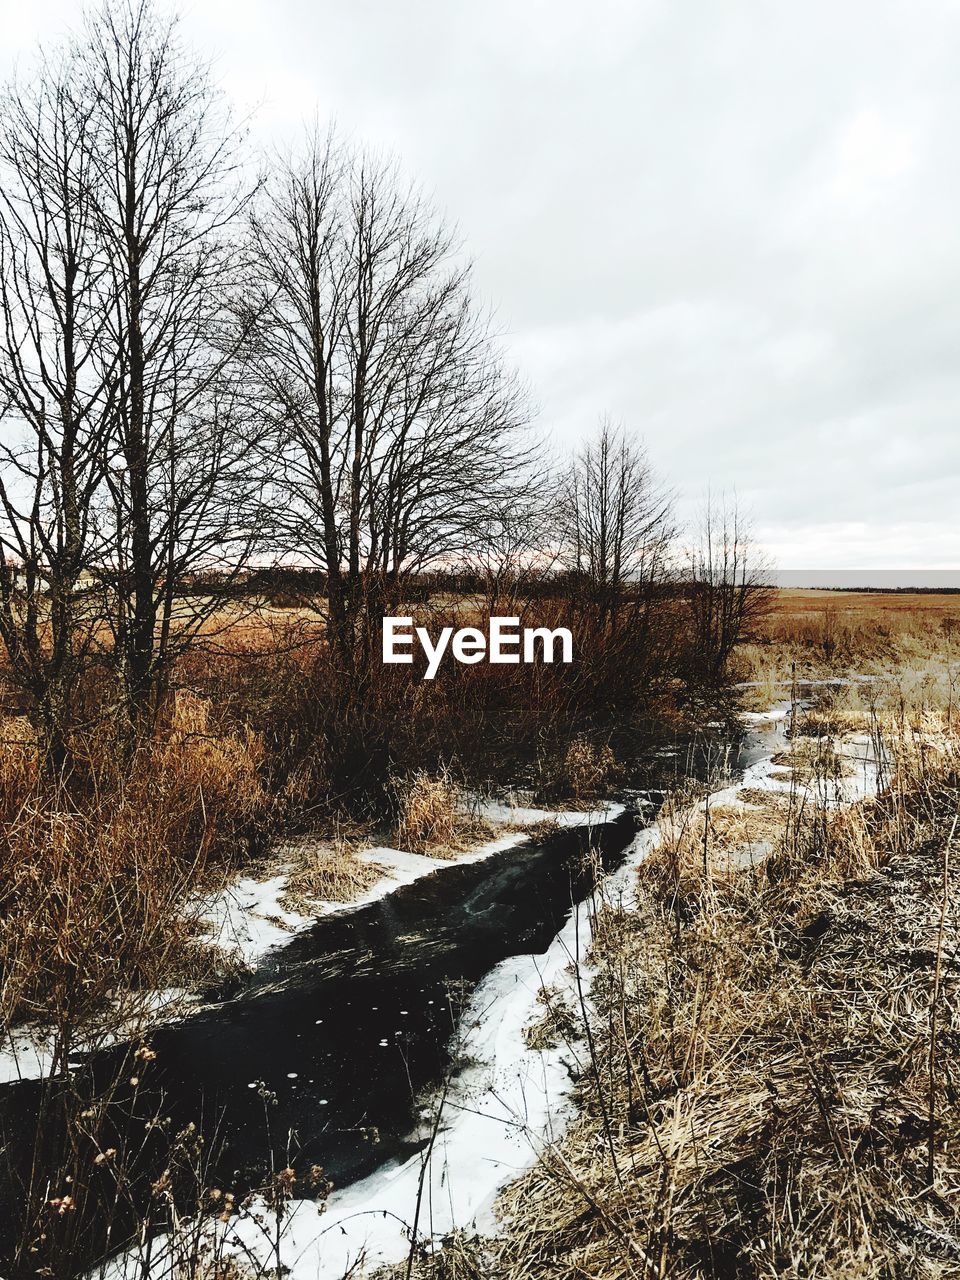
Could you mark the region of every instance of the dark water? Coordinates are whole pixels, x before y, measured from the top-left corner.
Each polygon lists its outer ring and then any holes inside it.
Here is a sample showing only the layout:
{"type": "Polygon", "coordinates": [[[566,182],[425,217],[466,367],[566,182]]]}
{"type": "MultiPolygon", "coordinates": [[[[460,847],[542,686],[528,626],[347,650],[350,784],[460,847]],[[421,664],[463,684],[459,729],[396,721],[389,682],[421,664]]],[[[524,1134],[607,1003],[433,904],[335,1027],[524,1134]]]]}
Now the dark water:
{"type": "Polygon", "coordinates": [[[584,856],[592,843],[608,867],[620,860],[636,829],[634,817],[627,815],[587,831],[573,830],[463,866],[454,865],[397,890],[374,904],[323,920],[284,949],[269,974],[221,1009],[212,1009],[151,1037],[164,1087],[178,1097],[180,1109],[227,1117],[217,1168],[230,1184],[251,1185],[265,1172],[265,1154],[271,1144],[278,1158],[293,1131],[294,1165],[321,1164],[332,1181],[343,1186],[399,1151],[412,1125],[415,1094],[441,1077],[459,1005],[474,984],[507,955],[543,952],[577,902],[590,890],[590,873],[584,856]],[[264,1107],[263,1089],[276,1097],[264,1107]]]}

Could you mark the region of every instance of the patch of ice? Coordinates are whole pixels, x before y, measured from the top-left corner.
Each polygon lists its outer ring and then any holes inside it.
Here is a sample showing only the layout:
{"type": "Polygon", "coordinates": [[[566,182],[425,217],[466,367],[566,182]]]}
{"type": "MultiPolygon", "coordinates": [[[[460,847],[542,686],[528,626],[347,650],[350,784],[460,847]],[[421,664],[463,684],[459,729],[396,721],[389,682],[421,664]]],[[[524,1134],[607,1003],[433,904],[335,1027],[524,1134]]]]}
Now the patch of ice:
{"type": "Polygon", "coordinates": [[[772,842],[768,840],[749,841],[738,847],[730,850],[724,855],[728,868],[732,870],[741,870],[754,869],[772,853],[774,847],[772,842]]]}
{"type": "Polygon", "coordinates": [[[489,821],[517,826],[525,826],[543,822],[553,822],[564,828],[592,825],[608,821],[623,811],[623,805],[612,803],[600,805],[590,811],[561,811],[513,805],[492,799],[485,798],[476,800],[476,811],[489,821]]]}
{"type": "Polygon", "coordinates": [[[794,704],[789,698],[777,702],[767,710],[760,712],[741,712],[740,717],[747,725],[766,725],[775,724],[783,721],[789,717],[794,704]]]}
{"type": "Polygon", "coordinates": [[[849,804],[876,796],[880,790],[885,760],[878,759],[875,741],[867,734],[846,735],[837,745],[837,754],[847,763],[848,769],[839,780],[834,804],[849,804]]]}

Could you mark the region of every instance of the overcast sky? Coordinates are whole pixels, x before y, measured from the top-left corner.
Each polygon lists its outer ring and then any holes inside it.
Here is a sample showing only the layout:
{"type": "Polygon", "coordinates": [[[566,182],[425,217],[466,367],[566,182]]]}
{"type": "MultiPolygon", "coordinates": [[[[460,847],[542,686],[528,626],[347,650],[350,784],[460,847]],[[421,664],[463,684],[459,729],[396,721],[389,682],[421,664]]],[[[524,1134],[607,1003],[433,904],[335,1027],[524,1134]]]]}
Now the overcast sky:
{"type": "MultiPolygon", "coordinates": [[[[679,488],[688,515],[707,488],[734,488],[755,514],[759,534],[782,567],[960,567],[960,78],[960,6],[943,0],[751,0],[216,0],[193,0],[178,7],[191,43],[215,57],[219,81],[242,109],[254,109],[258,137],[291,140],[315,111],[354,139],[395,151],[460,229],[477,265],[478,286],[497,314],[513,359],[534,391],[542,427],[565,448],[607,411],[645,439],[656,467],[679,488]]],[[[0,53],[5,71],[74,21],[81,7],[66,0],[0,0],[0,53]]]]}

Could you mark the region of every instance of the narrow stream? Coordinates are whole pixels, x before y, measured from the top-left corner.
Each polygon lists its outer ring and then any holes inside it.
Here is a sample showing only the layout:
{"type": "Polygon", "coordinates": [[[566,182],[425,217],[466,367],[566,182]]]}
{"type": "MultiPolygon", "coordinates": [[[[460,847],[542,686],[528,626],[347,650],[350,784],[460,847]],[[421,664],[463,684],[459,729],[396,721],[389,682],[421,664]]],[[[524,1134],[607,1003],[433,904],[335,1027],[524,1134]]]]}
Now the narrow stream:
{"type": "MultiPolygon", "coordinates": [[[[140,1134],[157,1113],[169,1119],[168,1133],[193,1122],[204,1137],[207,1182],[241,1196],[264,1183],[272,1168],[294,1167],[307,1194],[306,1171],[317,1165],[339,1190],[405,1159],[423,1143],[415,1138],[420,1100],[448,1072],[459,1019],[478,983],[508,958],[544,953],[595,882],[589,855],[592,849],[607,872],[620,865],[642,825],[650,820],[650,797],[591,827],[573,828],[493,854],[482,861],[449,865],[368,905],[322,919],[279,951],[238,991],[227,991],[189,1018],[156,1030],[149,1039],[156,1057],[135,1088],[123,1085],[123,1108],[140,1134]]],[[[26,1081],[0,1087],[0,1127],[10,1173],[0,1179],[0,1242],[6,1249],[20,1191],[17,1184],[29,1167],[44,1086],[26,1081]]],[[[783,745],[780,724],[751,729],[740,743],[678,751],[662,762],[677,776],[703,775],[725,751],[732,778],[783,745]]],[[[123,1049],[100,1052],[82,1067],[91,1091],[113,1085],[123,1062],[123,1049]]],[[[150,1137],[141,1156],[141,1179],[156,1175],[150,1137]]]]}
{"type": "Polygon", "coordinates": [[[275,956],[271,969],[237,998],[158,1032],[150,1041],[157,1054],[158,1080],[184,1119],[202,1115],[226,1119],[213,1173],[218,1184],[241,1192],[262,1181],[273,1161],[300,1169],[316,1164],[340,1187],[403,1151],[419,1091],[442,1076],[459,1008],[476,982],[506,955],[542,952],[591,884],[585,855],[592,842],[608,868],[614,866],[637,830],[633,816],[626,814],[589,830],[573,827],[538,844],[522,845],[473,864],[451,866],[398,889],[371,905],[322,920],[275,956]]]}

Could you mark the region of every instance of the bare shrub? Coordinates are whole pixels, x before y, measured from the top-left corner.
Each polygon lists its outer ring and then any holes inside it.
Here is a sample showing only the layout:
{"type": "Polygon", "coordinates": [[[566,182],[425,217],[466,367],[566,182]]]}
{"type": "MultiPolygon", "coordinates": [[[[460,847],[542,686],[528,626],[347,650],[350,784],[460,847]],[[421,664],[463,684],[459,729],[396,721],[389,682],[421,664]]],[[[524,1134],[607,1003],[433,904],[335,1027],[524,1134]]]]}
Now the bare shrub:
{"type": "Polygon", "coordinates": [[[51,1020],[67,1049],[77,1031],[127,992],[161,988],[186,975],[192,965],[186,904],[210,874],[236,862],[270,825],[270,798],[257,776],[263,745],[249,730],[212,725],[210,705],[192,696],[179,697],[170,728],[129,760],[120,743],[104,732],[85,743],[81,788],[52,787],[36,766],[36,753],[27,745],[7,743],[0,754],[0,769],[19,793],[15,809],[8,804],[0,834],[0,1015],[7,1024],[26,1018],[51,1020]]]}
{"type": "Polygon", "coordinates": [[[197,834],[209,843],[212,838],[222,840],[229,834],[222,826],[229,816],[230,829],[238,834],[250,824],[262,822],[272,803],[259,775],[266,754],[262,738],[246,725],[218,731],[211,723],[212,705],[210,701],[190,692],[181,691],[176,694],[171,722],[158,750],[146,756],[146,770],[151,782],[161,790],[195,798],[195,813],[205,830],[197,834]],[[211,829],[211,819],[220,818],[220,830],[211,829]]]}
{"type": "Polygon", "coordinates": [[[568,745],[563,755],[560,776],[560,780],[577,801],[604,793],[617,774],[618,768],[614,754],[608,743],[599,745],[582,735],[577,735],[568,745]]]}

